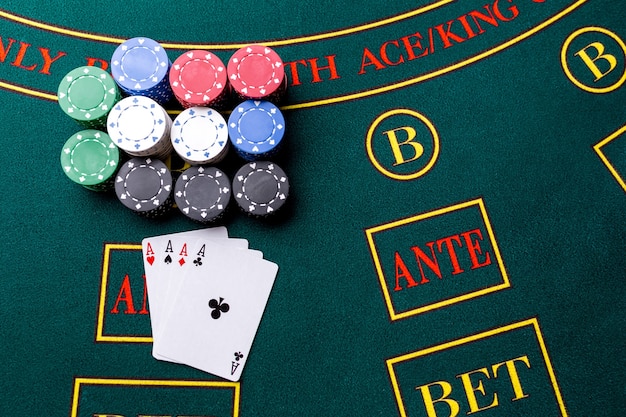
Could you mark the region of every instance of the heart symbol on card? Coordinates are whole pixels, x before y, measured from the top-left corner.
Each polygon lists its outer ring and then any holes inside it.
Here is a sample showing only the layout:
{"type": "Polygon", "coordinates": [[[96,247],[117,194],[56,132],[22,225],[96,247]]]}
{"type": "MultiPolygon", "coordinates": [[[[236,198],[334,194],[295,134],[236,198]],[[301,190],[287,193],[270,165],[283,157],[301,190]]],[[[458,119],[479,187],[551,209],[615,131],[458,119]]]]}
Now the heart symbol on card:
{"type": "Polygon", "coordinates": [[[154,263],[155,257],[153,256],[148,256],[146,259],[149,264],[152,265],[154,263]]]}

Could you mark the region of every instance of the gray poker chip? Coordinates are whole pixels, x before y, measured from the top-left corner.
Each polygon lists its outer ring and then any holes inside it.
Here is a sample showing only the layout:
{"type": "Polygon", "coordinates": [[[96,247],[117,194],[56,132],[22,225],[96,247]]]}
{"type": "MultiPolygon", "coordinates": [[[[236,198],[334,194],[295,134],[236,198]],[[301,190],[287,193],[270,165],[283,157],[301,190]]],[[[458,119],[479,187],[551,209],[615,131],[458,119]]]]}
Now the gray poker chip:
{"type": "Polygon", "coordinates": [[[276,163],[267,161],[257,161],[248,163],[238,170],[233,180],[233,194],[238,205],[245,213],[255,216],[265,217],[271,215],[282,207],[285,203],[289,194],[290,187],[288,178],[284,171],[276,163]]]}
{"type": "Polygon", "coordinates": [[[215,167],[201,166],[192,166],[181,173],[176,182],[174,190],[174,199],[178,208],[184,215],[193,220],[204,223],[213,222],[220,218],[228,206],[231,196],[231,186],[230,181],[226,175],[222,171],[215,167]]]}
{"type": "Polygon", "coordinates": [[[171,173],[165,164],[160,160],[147,157],[135,157],[123,164],[115,177],[115,193],[122,204],[137,214],[148,217],[157,217],[167,212],[172,205],[171,195],[172,191],[172,178],[171,173]]]}

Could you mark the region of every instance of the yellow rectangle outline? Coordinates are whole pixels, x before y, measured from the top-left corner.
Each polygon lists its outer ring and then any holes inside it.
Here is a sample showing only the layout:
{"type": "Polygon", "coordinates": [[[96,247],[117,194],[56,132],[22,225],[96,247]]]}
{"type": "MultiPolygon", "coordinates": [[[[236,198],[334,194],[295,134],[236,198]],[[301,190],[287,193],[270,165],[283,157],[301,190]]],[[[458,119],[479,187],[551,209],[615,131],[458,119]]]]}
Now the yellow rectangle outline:
{"type": "Polygon", "coordinates": [[[77,417],[79,399],[81,385],[104,385],[127,386],[154,386],[177,387],[226,388],[232,388],[234,396],[233,401],[233,413],[232,417],[239,417],[240,386],[240,382],[204,381],[165,380],[126,379],[102,378],[84,378],[80,377],[74,379],[74,384],[72,402],[71,417],[77,417]]]}
{"type": "Polygon", "coordinates": [[[625,192],[626,192],[626,181],[622,178],[603,152],[601,148],[621,135],[626,131],[626,125],[625,125],[592,147],[598,155],[607,168],[625,192]]]}
{"type": "Polygon", "coordinates": [[[445,343],[389,359],[386,362],[388,371],[401,417],[407,417],[395,372],[393,366],[397,363],[423,356],[472,342],[529,326],[533,327],[543,357],[545,362],[550,379],[561,413],[561,417],[567,417],[567,413],[551,362],[549,358],[546,346],[536,317],[529,319],[462,338],[445,343]]]}
{"type": "Polygon", "coordinates": [[[154,339],[149,336],[107,336],[103,334],[104,321],[106,298],[106,291],[108,280],[110,261],[110,255],[112,250],[142,250],[141,244],[105,244],[102,264],[101,283],[97,322],[96,337],[96,342],[136,343],[151,343],[154,339]]]}
{"type": "Polygon", "coordinates": [[[482,197],[472,200],[439,209],[370,228],[365,231],[372,256],[390,317],[392,321],[401,319],[460,302],[504,289],[510,287],[509,279],[501,257],[499,249],[490,223],[487,215],[484,203],[482,197]],[[496,285],[476,291],[471,292],[413,309],[400,313],[395,312],[389,291],[386,284],[380,260],[374,243],[373,234],[379,232],[450,212],[463,209],[477,204],[479,208],[492,245],[493,250],[499,266],[503,281],[501,284],[496,285]]]}

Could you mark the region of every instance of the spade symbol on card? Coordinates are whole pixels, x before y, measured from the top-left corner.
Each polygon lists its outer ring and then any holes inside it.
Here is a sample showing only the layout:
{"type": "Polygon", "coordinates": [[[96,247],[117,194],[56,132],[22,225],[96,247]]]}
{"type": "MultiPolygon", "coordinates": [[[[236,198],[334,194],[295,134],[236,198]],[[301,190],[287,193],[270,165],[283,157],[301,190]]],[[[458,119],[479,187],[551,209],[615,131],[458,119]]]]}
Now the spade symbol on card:
{"type": "Polygon", "coordinates": [[[164,260],[164,263],[169,264],[172,262],[172,259],[170,255],[168,254],[164,260]]]}
{"type": "Polygon", "coordinates": [[[214,319],[218,319],[221,317],[222,313],[226,313],[230,310],[230,306],[226,303],[222,302],[225,300],[221,297],[220,296],[219,301],[215,299],[211,299],[208,304],[211,309],[212,309],[211,313],[211,317],[214,319]]]}

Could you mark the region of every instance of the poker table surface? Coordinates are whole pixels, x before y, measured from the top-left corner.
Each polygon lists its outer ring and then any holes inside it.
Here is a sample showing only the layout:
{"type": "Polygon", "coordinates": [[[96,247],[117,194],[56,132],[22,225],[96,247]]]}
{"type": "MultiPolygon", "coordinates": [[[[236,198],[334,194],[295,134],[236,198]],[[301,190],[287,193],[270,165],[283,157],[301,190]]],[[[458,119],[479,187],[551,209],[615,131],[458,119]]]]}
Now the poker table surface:
{"type": "MultiPolygon", "coordinates": [[[[0,8],[0,73],[3,243],[0,253],[0,414],[8,416],[383,416],[387,417],[516,416],[622,416],[626,407],[625,363],[626,253],[626,4],[607,0],[453,0],[225,2],[97,2],[4,0],[0,8]],[[234,383],[187,366],[154,360],[140,244],[143,238],[205,228],[174,211],[164,218],[146,220],[122,206],[114,194],[89,191],[67,179],[58,161],[64,141],[82,128],[60,111],[56,90],[63,76],[78,66],[93,65],[110,70],[110,54],[126,39],[142,36],[159,41],[172,60],[192,48],[211,51],[225,61],[240,47],[258,43],[273,48],[283,59],[288,90],[280,106],[286,122],[285,144],[274,160],[289,176],[291,189],[287,204],[267,220],[245,216],[233,204],[219,224],[280,267],[241,379],[234,383]]],[[[218,166],[231,176],[244,161],[232,152],[218,166]]],[[[174,105],[166,108],[173,119],[181,110],[174,105]]],[[[173,158],[167,161],[173,171],[182,169],[173,158]]]]}

